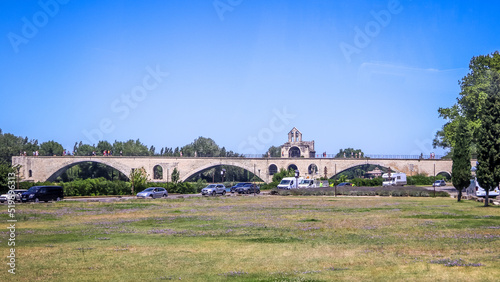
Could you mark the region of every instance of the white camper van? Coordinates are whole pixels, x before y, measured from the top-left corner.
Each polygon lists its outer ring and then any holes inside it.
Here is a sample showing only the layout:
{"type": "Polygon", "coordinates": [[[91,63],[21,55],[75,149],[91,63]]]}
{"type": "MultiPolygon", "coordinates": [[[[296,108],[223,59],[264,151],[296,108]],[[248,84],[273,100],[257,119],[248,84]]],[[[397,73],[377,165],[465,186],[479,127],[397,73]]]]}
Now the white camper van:
{"type": "MultiPolygon", "coordinates": [[[[467,193],[470,194],[475,195],[478,197],[485,197],[486,195],[486,191],[480,185],[477,180],[477,178],[471,179],[470,184],[470,185],[467,189],[467,193]]],[[[499,187],[496,187],[494,190],[490,191],[489,192],[489,197],[496,197],[500,195],[499,187]]]]}
{"type": "Polygon", "coordinates": [[[298,188],[298,184],[303,180],[302,176],[296,179],[295,177],[286,177],[282,179],[282,180],[277,186],[278,189],[284,189],[288,190],[298,188]],[[298,183],[296,181],[298,180],[298,183]]]}
{"type": "Polygon", "coordinates": [[[384,173],[382,176],[383,180],[384,178],[383,185],[384,186],[403,186],[407,184],[407,178],[405,173],[397,172],[393,173],[384,173]]]}

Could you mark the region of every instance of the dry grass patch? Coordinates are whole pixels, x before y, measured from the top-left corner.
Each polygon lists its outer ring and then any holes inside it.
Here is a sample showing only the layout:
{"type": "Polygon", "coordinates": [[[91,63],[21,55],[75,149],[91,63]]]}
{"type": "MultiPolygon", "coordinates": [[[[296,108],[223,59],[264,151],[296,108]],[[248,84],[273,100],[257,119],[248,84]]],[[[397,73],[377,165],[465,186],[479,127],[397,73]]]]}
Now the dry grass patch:
{"type": "MultiPolygon", "coordinates": [[[[18,223],[18,251],[19,261],[16,281],[58,280],[63,281],[150,281],[178,279],[196,281],[341,281],[349,280],[394,281],[462,281],[493,281],[500,273],[498,269],[500,257],[500,224],[497,218],[500,214],[498,207],[484,208],[473,202],[456,203],[453,199],[362,197],[293,197],[265,196],[261,197],[237,197],[193,198],[178,200],[136,200],[111,203],[78,203],[62,202],[38,205],[19,205],[18,209],[23,217],[18,223]],[[448,266],[440,262],[455,261],[474,266],[448,266]]],[[[1,244],[6,245],[7,233],[0,234],[1,244]]]]}

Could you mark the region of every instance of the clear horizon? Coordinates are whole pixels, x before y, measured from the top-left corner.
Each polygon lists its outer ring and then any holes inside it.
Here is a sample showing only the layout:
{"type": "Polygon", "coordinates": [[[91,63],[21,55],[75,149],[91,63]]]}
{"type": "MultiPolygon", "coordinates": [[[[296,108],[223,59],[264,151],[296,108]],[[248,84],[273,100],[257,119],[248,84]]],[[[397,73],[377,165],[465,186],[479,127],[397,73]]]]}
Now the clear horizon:
{"type": "Polygon", "coordinates": [[[220,146],[241,154],[265,153],[270,146],[279,146],[287,141],[287,134],[294,126],[301,131],[305,141],[315,141],[316,153],[332,154],[349,147],[371,154],[413,155],[446,154],[445,150],[431,147],[435,133],[447,122],[438,116],[437,108],[453,106],[460,91],[458,81],[468,73],[469,60],[474,56],[487,55],[500,49],[499,27],[496,23],[500,6],[498,2],[388,0],[384,1],[246,1],[242,0],[190,1],[115,1],[111,2],[54,0],[26,1],[8,1],[0,2],[1,28],[0,56],[3,65],[0,74],[0,127],[3,132],[44,141],[55,140],[71,151],[75,142],[94,143],[99,139],[110,142],[140,139],[142,143],[156,148],[185,146],[200,136],[211,138],[220,146]]]}

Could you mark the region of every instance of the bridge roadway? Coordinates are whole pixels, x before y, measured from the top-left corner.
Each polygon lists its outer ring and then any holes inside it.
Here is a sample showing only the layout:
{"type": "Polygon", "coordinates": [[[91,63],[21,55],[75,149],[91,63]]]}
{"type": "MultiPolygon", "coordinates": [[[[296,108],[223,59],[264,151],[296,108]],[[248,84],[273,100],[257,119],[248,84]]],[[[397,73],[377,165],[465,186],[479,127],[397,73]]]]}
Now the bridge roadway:
{"type": "MultiPolygon", "coordinates": [[[[301,176],[324,177],[325,167],[329,178],[345,170],[359,165],[372,164],[390,168],[397,171],[404,172],[408,175],[423,174],[432,175],[444,172],[451,175],[452,161],[448,159],[386,159],[364,158],[251,158],[187,157],[161,157],[157,156],[149,157],[101,156],[57,156],[51,157],[13,156],[12,161],[13,166],[20,165],[19,175],[22,181],[53,181],[71,166],[85,162],[95,162],[104,164],[116,169],[128,177],[132,170],[143,167],[150,176],[151,181],[158,182],[165,182],[170,180],[170,175],[175,167],[179,172],[181,181],[185,181],[189,177],[206,169],[222,165],[239,167],[254,173],[266,183],[272,182],[272,170],[279,170],[283,168],[287,169],[294,164],[299,170],[301,176]],[[160,166],[163,172],[163,179],[152,179],[155,166],[160,166]],[[318,173],[309,173],[312,165],[318,167],[318,173]]],[[[471,160],[471,164],[475,165],[475,160],[471,160]]]]}

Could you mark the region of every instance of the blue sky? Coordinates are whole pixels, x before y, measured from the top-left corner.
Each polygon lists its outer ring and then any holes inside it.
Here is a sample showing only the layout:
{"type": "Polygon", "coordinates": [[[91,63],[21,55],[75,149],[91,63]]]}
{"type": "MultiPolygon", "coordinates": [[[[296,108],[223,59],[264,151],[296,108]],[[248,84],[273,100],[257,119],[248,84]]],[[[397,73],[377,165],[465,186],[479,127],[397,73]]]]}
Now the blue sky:
{"type": "Polygon", "coordinates": [[[124,141],[138,138],[144,143],[158,148],[182,146],[201,136],[213,138],[220,146],[241,153],[264,153],[268,147],[286,142],[288,131],[297,126],[305,140],[315,140],[317,152],[337,153],[340,148],[355,147],[369,154],[442,154],[444,150],[431,148],[431,140],[445,122],[438,117],[437,108],[454,105],[460,89],[457,82],[467,73],[470,59],[474,56],[492,53],[500,47],[499,4],[495,1],[291,1],[230,0],[186,1],[83,1],[73,0],[9,1],[0,1],[0,60],[0,127],[3,131],[44,141],[55,140],[71,151],[76,140],[91,144],[99,139],[124,141]]]}

